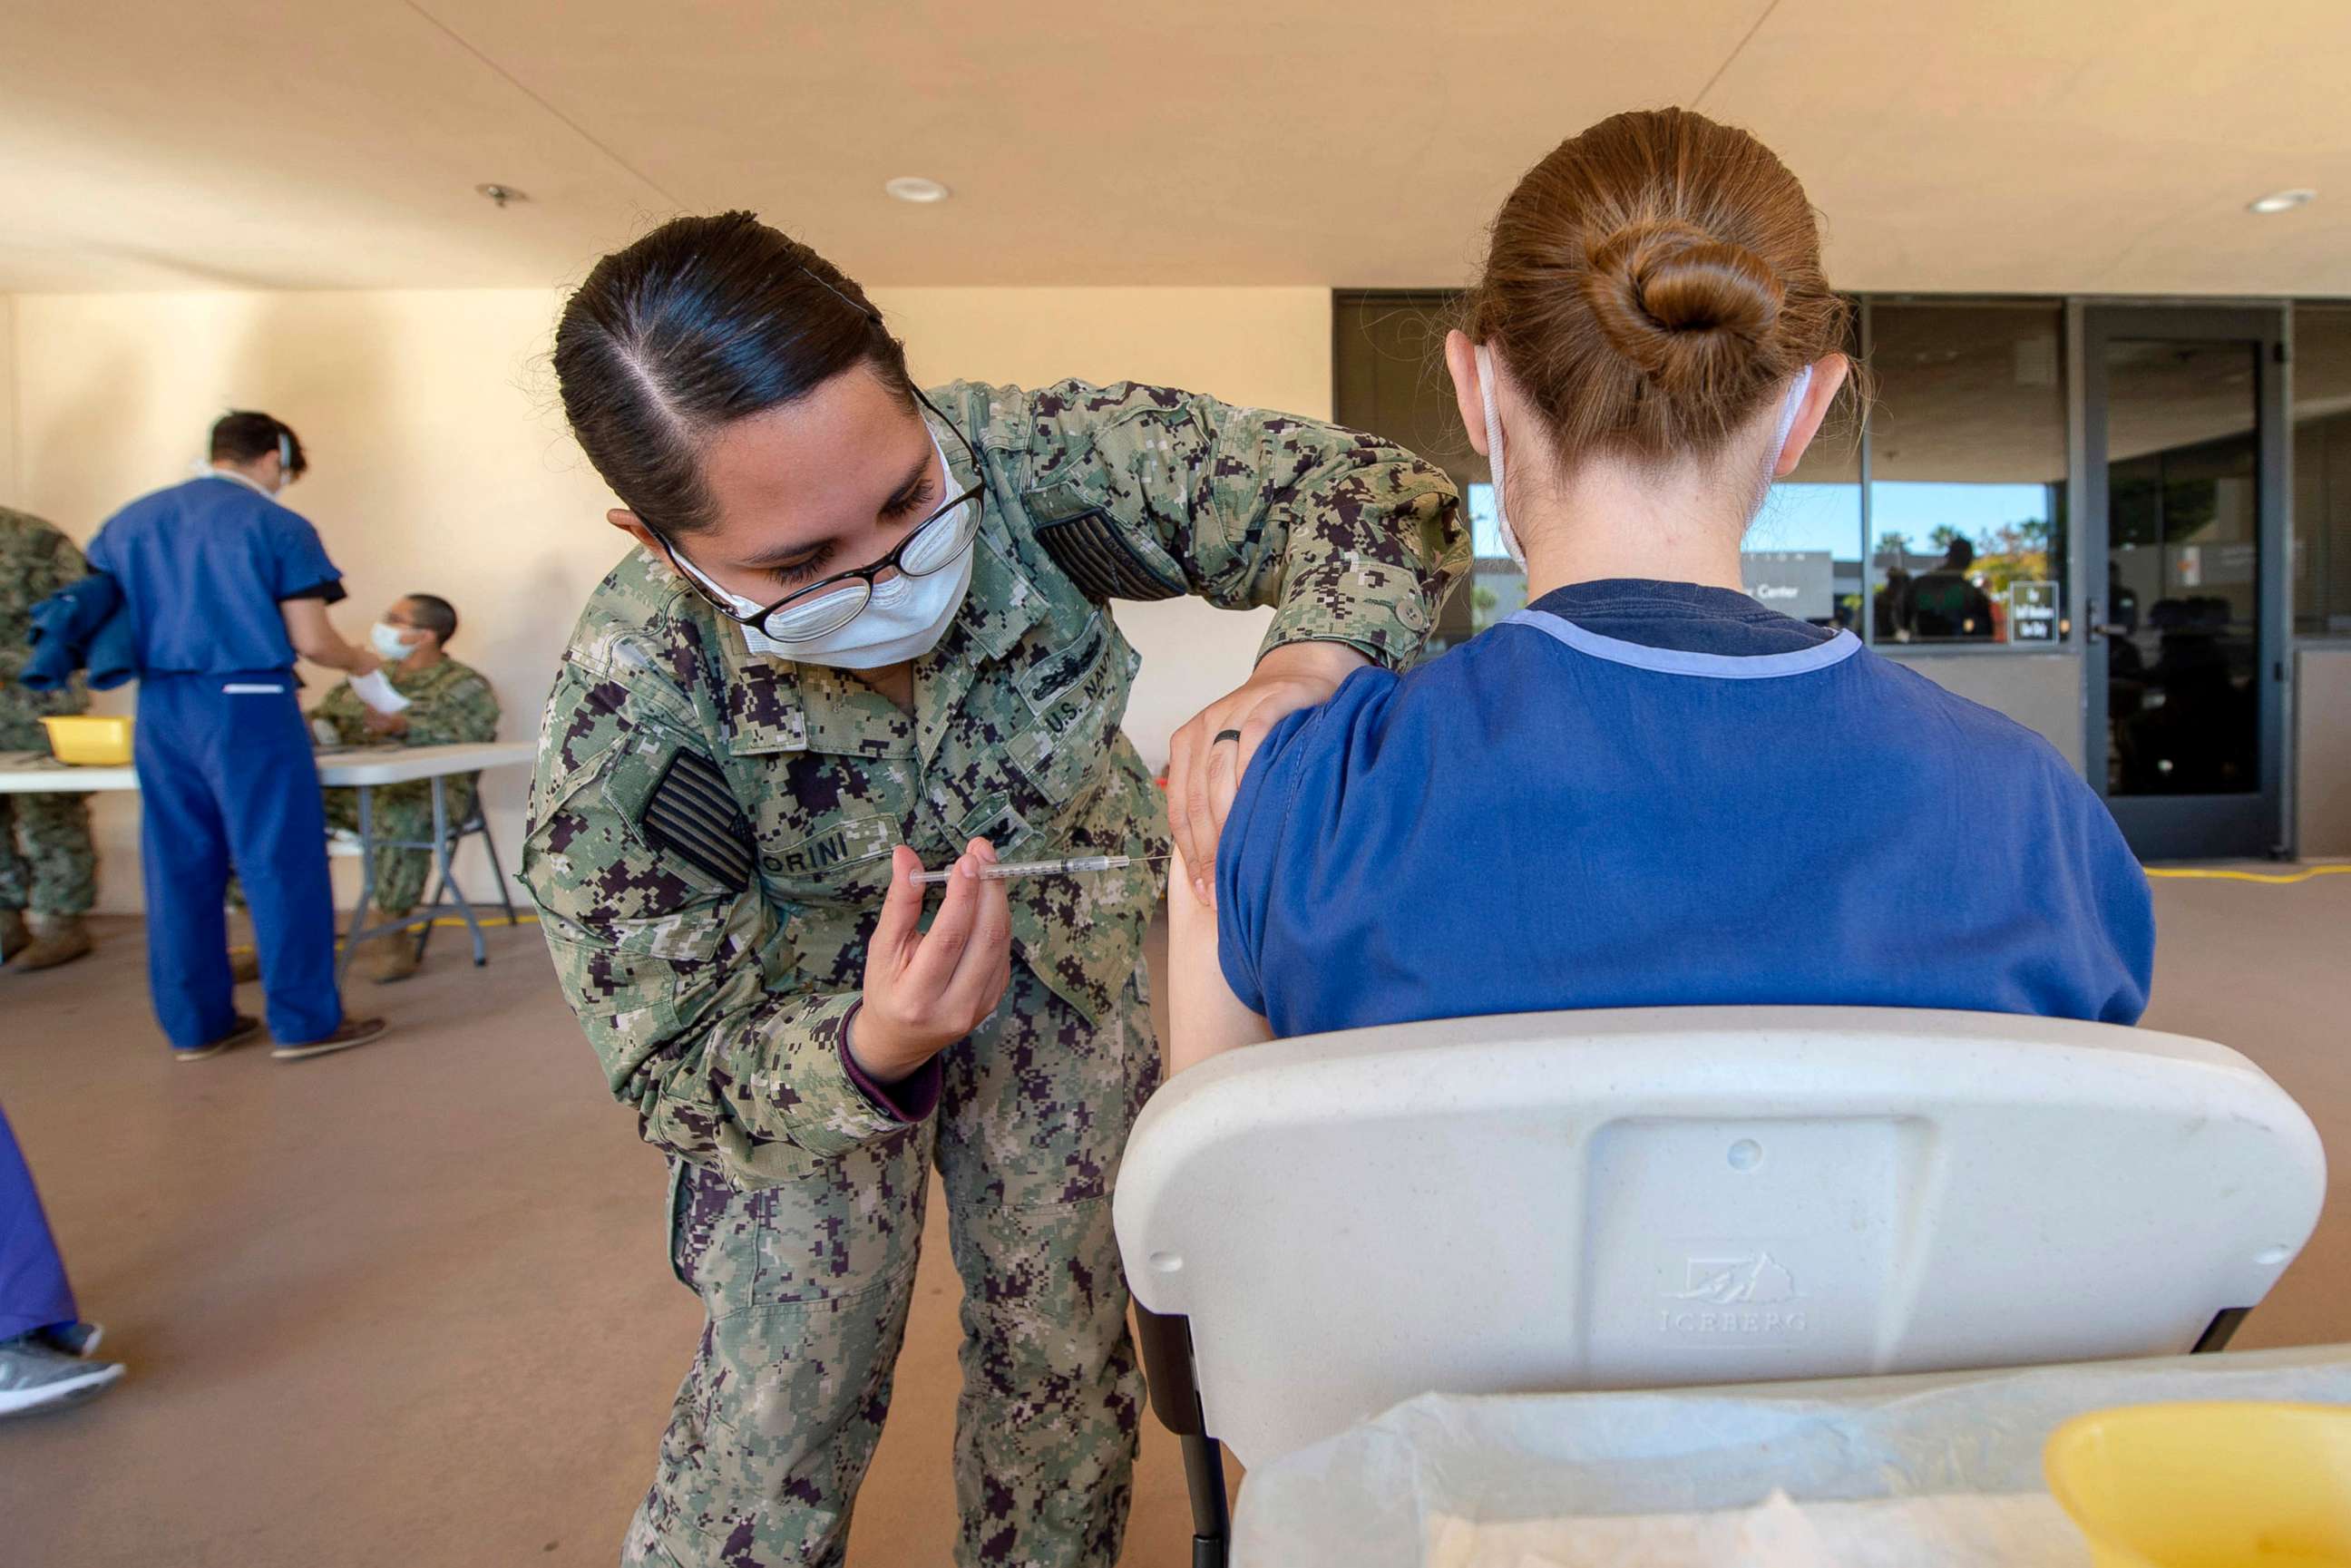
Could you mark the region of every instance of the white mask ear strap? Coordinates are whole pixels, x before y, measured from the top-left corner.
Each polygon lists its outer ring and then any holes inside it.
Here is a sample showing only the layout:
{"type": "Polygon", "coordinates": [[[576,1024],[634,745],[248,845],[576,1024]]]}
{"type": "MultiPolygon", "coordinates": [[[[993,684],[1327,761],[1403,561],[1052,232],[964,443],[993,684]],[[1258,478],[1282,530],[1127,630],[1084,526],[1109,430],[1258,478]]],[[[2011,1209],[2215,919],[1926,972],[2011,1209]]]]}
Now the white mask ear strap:
{"type": "Polygon", "coordinates": [[[1767,465],[1767,484],[1777,468],[1813,374],[1813,366],[1807,364],[1800,369],[1792,384],[1783,407],[1767,465]]]}
{"type": "Polygon", "coordinates": [[[1479,376],[1485,426],[1489,445],[1488,456],[1496,486],[1498,507],[1500,504],[1502,454],[1502,438],[1495,391],[1495,372],[1491,353],[1487,346],[1479,344],[1474,350],[1479,376]]]}
{"type": "Polygon", "coordinates": [[[1505,551],[1522,572],[1527,569],[1525,554],[1509,517],[1505,495],[1505,475],[1502,431],[1499,417],[1496,374],[1493,358],[1487,345],[1477,345],[1475,352],[1488,444],[1489,472],[1494,493],[1496,522],[1505,551]]]}

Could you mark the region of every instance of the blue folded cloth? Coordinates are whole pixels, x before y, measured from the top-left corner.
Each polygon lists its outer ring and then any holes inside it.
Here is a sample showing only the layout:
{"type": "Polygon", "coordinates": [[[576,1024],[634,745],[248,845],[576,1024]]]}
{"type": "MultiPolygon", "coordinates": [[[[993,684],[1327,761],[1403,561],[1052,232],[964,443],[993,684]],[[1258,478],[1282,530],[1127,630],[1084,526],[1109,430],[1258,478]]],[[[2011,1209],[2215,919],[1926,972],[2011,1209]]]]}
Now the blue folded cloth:
{"type": "Polygon", "coordinates": [[[87,669],[89,686],[99,691],[120,685],[138,674],[136,641],[130,609],[114,577],[99,571],[87,576],[32,607],[31,658],[17,679],[26,688],[46,692],[64,688],[77,670],[87,669]]]}

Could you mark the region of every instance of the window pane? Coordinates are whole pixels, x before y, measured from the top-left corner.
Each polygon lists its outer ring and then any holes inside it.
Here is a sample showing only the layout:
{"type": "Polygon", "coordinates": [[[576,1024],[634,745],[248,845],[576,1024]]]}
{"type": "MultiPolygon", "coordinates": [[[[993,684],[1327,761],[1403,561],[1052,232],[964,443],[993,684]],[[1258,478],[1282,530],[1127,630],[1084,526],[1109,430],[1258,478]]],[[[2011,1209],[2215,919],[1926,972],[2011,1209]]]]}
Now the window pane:
{"type": "Polygon", "coordinates": [[[1481,479],[1464,486],[1465,505],[1472,536],[1474,560],[1471,580],[1467,589],[1472,634],[1501,622],[1525,606],[1526,577],[1510,559],[1502,541],[1493,484],[1481,479]]]}
{"type": "Polygon", "coordinates": [[[2351,306],[2296,306],[2294,310],[2293,424],[2294,503],[2293,600],[2295,632],[2304,635],[2351,635],[2351,306]]]}
{"type": "Polygon", "coordinates": [[[2116,339],[2105,343],[2109,535],[2102,614],[2108,625],[2109,794],[2113,795],[2249,793],[2260,789],[2259,674],[2260,479],[2257,344],[2241,340],[2116,339]]]}
{"type": "Polygon", "coordinates": [[[2064,578],[2066,447],[2062,308],[2054,304],[1883,305],[1873,308],[1871,362],[1878,378],[1877,402],[1871,413],[1873,639],[1881,642],[1998,644],[2030,649],[2053,647],[2068,633],[2064,578]]]}

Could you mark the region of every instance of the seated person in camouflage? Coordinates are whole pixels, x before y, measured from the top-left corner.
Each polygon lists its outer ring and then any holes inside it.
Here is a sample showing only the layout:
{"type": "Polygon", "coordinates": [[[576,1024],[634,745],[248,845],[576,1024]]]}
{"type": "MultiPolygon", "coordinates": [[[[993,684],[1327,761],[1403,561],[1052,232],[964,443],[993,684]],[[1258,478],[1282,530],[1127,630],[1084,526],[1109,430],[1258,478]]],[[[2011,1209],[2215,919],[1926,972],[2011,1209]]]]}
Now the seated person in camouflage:
{"type": "MultiPolygon", "coordinates": [[[[499,705],[485,676],[444,652],[459,623],[453,605],[434,594],[412,594],[396,601],[371,629],[371,639],[387,681],[413,705],[398,715],[380,715],[362,703],[348,684],[337,685],[310,714],[313,730],[322,743],[342,744],[380,744],[387,738],[413,746],[492,741],[499,717],[499,705]]],[[[385,920],[413,912],[422,899],[434,861],[428,851],[402,849],[379,851],[373,900],[385,920]]],[[[430,781],[378,787],[373,792],[373,831],[377,836],[429,842],[434,828],[430,781]]],[[[402,940],[371,944],[378,951],[375,977],[380,983],[404,979],[417,971],[414,946],[402,940]]],[[[444,785],[449,824],[466,820],[474,808],[475,778],[466,775],[449,779],[444,785]]],[[[356,790],[331,788],[324,792],[329,827],[358,831],[356,790]]]]}

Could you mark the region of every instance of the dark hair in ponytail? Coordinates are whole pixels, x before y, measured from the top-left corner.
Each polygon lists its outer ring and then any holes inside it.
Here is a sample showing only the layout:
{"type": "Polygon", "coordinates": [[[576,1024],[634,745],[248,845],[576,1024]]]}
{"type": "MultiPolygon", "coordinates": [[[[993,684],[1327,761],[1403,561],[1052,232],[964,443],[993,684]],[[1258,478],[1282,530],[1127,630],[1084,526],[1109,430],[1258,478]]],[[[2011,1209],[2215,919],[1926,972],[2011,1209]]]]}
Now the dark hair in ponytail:
{"type": "Polygon", "coordinates": [[[603,480],[645,523],[670,535],[693,533],[715,522],[699,458],[702,443],[726,423],[796,401],[833,377],[863,362],[913,406],[903,345],[888,333],[860,287],[814,251],[743,211],[672,220],[599,262],[565,305],[555,338],[554,364],[565,414],[577,440],[603,480]]]}

